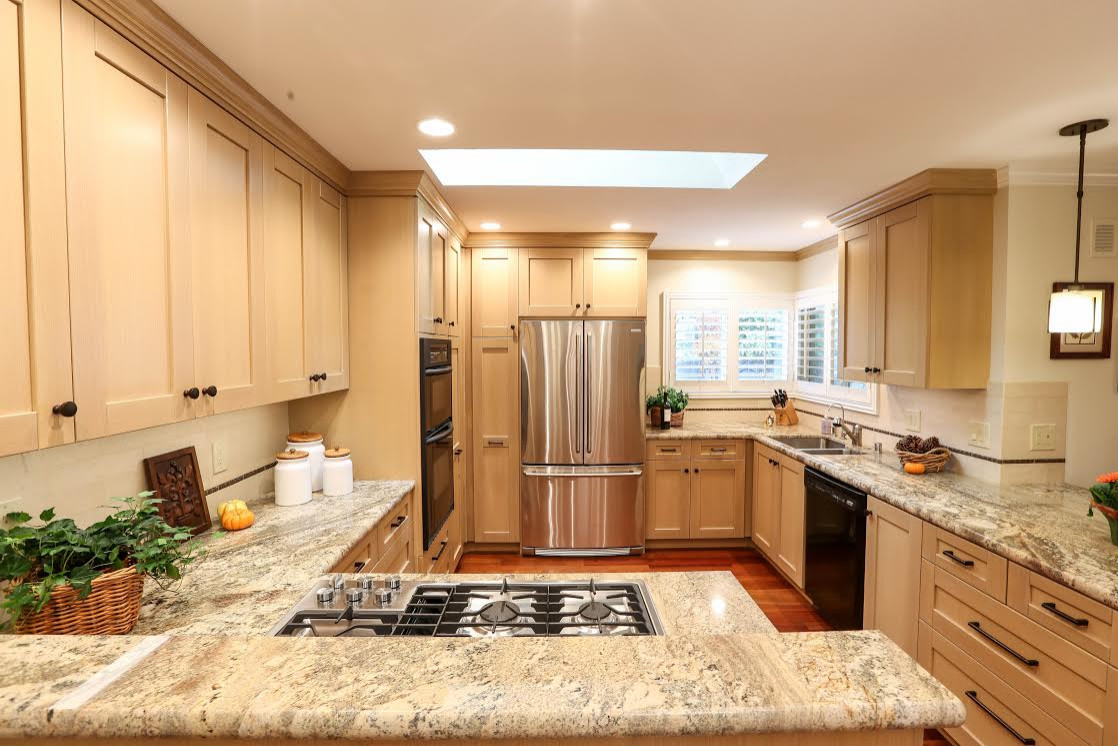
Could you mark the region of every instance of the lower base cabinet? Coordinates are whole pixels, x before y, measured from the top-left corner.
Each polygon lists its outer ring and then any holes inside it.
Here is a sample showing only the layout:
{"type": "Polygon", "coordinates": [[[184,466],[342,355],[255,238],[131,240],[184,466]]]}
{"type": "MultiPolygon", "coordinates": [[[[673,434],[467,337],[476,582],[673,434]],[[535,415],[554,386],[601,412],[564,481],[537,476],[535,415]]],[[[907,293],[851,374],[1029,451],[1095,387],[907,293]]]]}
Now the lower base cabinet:
{"type": "Polygon", "coordinates": [[[863,619],[863,628],[881,630],[909,655],[916,657],[919,616],[922,530],[923,522],[915,516],[870,496],[867,503],[868,511],[866,519],[866,556],[863,619]]]}
{"type": "Polygon", "coordinates": [[[697,444],[681,441],[656,441],[648,447],[645,469],[646,501],[646,539],[723,539],[744,538],[748,533],[746,481],[746,464],[741,455],[744,451],[744,442],[729,441],[727,445],[718,445],[711,448],[704,440],[697,444]]]}
{"type": "Polygon", "coordinates": [[[755,547],[800,589],[804,587],[805,519],[805,499],[802,463],[759,444],[755,444],[753,466],[752,531],[751,537],[755,547]]]}

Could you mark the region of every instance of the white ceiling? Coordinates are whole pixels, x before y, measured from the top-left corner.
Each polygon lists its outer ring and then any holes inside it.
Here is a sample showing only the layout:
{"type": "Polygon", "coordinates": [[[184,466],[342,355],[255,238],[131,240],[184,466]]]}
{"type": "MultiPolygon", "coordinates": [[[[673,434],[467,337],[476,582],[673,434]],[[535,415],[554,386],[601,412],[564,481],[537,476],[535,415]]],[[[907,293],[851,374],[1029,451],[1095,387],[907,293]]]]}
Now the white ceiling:
{"type": "Polygon", "coordinates": [[[1033,170],[1074,171],[1076,141],[1056,135],[1058,127],[1079,119],[1109,116],[1115,125],[1088,138],[1088,172],[1118,172],[1118,2],[1114,0],[842,0],[423,0],[156,0],[177,20],[352,170],[423,169],[419,147],[608,148],[761,152],[769,157],[732,190],[447,187],[444,194],[471,230],[490,219],[513,231],[601,231],[614,221],[631,221],[634,230],[659,232],[655,248],[709,248],[716,237],[729,238],[731,249],[793,249],[832,233],[800,226],[927,167],[1004,166],[1033,170]],[[417,133],[417,120],[441,115],[458,126],[456,135],[438,140],[417,133]]]}

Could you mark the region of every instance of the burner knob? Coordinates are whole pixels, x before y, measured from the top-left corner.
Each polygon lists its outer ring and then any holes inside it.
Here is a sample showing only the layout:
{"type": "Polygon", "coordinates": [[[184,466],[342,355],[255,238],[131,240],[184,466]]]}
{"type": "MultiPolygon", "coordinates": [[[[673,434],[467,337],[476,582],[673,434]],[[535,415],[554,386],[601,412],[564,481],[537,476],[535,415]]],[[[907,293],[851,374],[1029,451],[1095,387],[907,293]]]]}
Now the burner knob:
{"type": "Polygon", "coordinates": [[[374,597],[377,606],[382,607],[388,606],[391,602],[392,596],[392,592],[386,588],[376,589],[374,597]]]}
{"type": "Polygon", "coordinates": [[[359,584],[362,591],[368,592],[373,590],[375,582],[373,578],[369,577],[363,577],[359,579],[359,584]]]}
{"type": "Polygon", "coordinates": [[[401,586],[401,579],[397,576],[393,576],[388,578],[384,582],[384,587],[391,590],[396,591],[400,590],[401,586]]]}
{"type": "Polygon", "coordinates": [[[333,577],[332,582],[333,586],[335,590],[340,590],[344,588],[345,584],[345,580],[344,575],[338,574],[333,577]]]}
{"type": "Polygon", "coordinates": [[[355,605],[360,604],[363,595],[361,590],[357,588],[348,588],[345,593],[345,597],[348,604],[355,605]]]}
{"type": "Polygon", "coordinates": [[[332,602],[335,595],[334,587],[322,587],[317,590],[316,595],[318,602],[322,604],[328,604],[332,602]]]}

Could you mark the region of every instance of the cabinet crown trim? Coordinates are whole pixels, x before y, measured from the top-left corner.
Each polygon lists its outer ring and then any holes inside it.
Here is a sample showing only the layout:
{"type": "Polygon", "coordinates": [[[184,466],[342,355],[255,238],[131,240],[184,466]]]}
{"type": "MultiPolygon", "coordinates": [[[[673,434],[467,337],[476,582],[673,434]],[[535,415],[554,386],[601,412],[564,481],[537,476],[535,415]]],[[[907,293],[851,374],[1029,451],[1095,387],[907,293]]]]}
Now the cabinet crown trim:
{"type": "Polygon", "coordinates": [[[997,189],[997,171],[993,169],[944,169],[934,168],[923,171],[829,215],[828,219],[835,228],[845,228],[884,213],[894,208],[932,194],[954,194],[977,195],[994,194],[997,189]]]}
{"type": "Polygon", "coordinates": [[[356,171],[350,173],[346,191],[347,197],[405,197],[418,196],[426,200],[459,239],[465,241],[469,233],[465,224],[455,213],[432,179],[423,170],[399,170],[397,171],[356,171]]]}
{"type": "Polygon", "coordinates": [[[615,248],[648,249],[656,237],[657,233],[589,232],[528,232],[524,233],[506,232],[472,233],[464,243],[467,248],[615,248]]]}

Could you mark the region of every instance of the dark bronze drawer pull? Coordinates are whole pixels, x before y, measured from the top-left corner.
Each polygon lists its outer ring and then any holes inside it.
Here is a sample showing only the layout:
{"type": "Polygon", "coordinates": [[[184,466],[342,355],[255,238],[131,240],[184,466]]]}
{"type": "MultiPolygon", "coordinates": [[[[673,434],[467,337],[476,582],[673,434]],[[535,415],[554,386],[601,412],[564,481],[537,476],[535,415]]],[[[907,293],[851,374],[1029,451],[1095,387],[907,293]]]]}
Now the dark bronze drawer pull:
{"type": "Polygon", "coordinates": [[[390,528],[395,529],[400,527],[407,519],[407,515],[401,515],[394,519],[390,524],[390,528]]]}
{"type": "Polygon", "coordinates": [[[710,449],[712,453],[725,453],[727,450],[727,448],[723,447],[719,448],[712,448],[710,449]]]}
{"type": "Polygon", "coordinates": [[[948,558],[961,565],[969,568],[975,565],[975,561],[961,559],[956,556],[952,550],[943,550],[942,554],[948,558]]]}
{"type": "Polygon", "coordinates": [[[442,541],[440,549],[438,553],[432,557],[432,563],[437,562],[441,557],[444,553],[448,543],[447,541],[442,541]]]}
{"type": "Polygon", "coordinates": [[[1039,660],[1027,658],[1011,648],[982,628],[978,621],[972,621],[967,624],[986,639],[999,648],[1026,666],[1035,668],[1039,666],[1039,660]]]}
{"type": "Polygon", "coordinates": [[[1035,746],[1036,742],[1034,738],[1021,736],[1017,731],[999,716],[983,703],[979,699],[975,690],[969,690],[964,693],[973,703],[994,720],[1014,737],[1017,741],[1026,746],[1035,746]]]}
{"type": "Polygon", "coordinates": [[[1085,618],[1076,618],[1058,609],[1055,603],[1051,602],[1042,602],[1041,607],[1074,626],[1086,628],[1089,624],[1089,620],[1085,618]]]}

